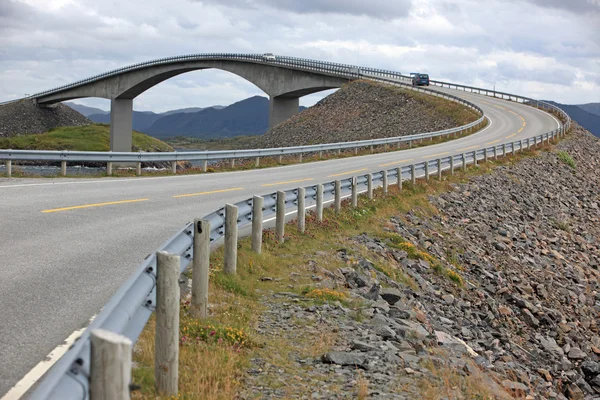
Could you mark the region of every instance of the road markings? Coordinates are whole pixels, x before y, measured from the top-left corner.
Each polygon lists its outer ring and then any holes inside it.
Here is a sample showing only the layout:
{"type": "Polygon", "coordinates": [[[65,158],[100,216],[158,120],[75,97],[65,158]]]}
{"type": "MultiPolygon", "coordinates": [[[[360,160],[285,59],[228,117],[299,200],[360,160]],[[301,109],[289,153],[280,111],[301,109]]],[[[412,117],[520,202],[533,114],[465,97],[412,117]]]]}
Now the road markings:
{"type": "Polygon", "coordinates": [[[425,156],[422,158],[427,158],[440,156],[450,154],[449,152],[443,152],[441,153],[433,154],[425,156]]]}
{"type": "Polygon", "coordinates": [[[88,208],[105,206],[110,205],[122,204],[138,202],[148,201],[148,198],[144,198],[140,199],[126,200],[101,203],[81,205],[77,206],[73,206],[61,208],[42,210],[41,213],[49,213],[72,210],[88,208]]]}
{"type": "Polygon", "coordinates": [[[260,185],[264,187],[273,186],[291,183],[302,182],[313,180],[315,179],[313,178],[308,178],[304,179],[300,179],[296,180],[284,181],[260,185]]]}
{"type": "Polygon", "coordinates": [[[511,138],[517,135],[517,133],[512,133],[514,134],[504,137],[507,139],[511,138]]]}
{"type": "MultiPolygon", "coordinates": [[[[59,345],[53,350],[41,361],[32,369],[12,388],[0,399],[3,400],[18,400],[68,351],[73,344],[80,336],[84,332],[87,327],[84,327],[73,332],[63,343],[59,345]]],[[[89,321],[88,326],[93,321],[96,316],[95,314],[89,321]]]]}
{"type": "Polygon", "coordinates": [[[500,142],[500,139],[496,140],[486,143],[488,145],[500,142]]]}
{"type": "Polygon", "coordinates": [[[358,172],[365,171],[368,169],[366,168],[362,168],[364,169],[360,169],[349,171],[344,172],[330,175],[326,177],[335,177],[344,175],[351,174],[358,172]]]}
{"type": "Polygon", "coordinates": [[[518,131],[519,134],[524,128],[525,127],[521,127],[518,131]]]}
{"type": "Polygon", "coordinates": [[[406,160],[401,160],[384,164],[379,165],[382,166],[388,166],[397,164],[401,163],[408,162],[412,161],[414,159],[404,159],[406,160]]]}
{"type": "Polygon", "coordinates": [[[463,151],[473,149],[479,148],[479,146],[469,146],[471,147],[461,148],[463,149],[458,149],[458,151],[463,151]]]}
{"type": "Polygon", "coordinates": [[[203,192],[194,193],[177,195],[171,196],[174,198],[178,198],[195,196],[206,195],[210,194],[227,192],[234,191],[243,190],[243,188],[229,188],[231,189],[226,189],[218,190],[203,192]]]}

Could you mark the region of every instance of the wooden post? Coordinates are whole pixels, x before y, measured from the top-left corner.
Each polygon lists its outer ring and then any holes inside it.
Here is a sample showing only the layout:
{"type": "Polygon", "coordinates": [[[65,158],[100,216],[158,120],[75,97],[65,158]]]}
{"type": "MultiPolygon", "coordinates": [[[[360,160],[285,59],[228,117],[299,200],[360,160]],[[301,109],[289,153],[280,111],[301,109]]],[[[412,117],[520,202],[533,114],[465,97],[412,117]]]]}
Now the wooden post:
{"type": "Polygon", "coordinates": [[[136,174],[137,176],[141,176],[142,172],[142,163],[140,162],[137,163],[136,174]]]}
{"type": "Polygon", "coordinates": [[[516,152],[516,149],[515,142],[511,142],[511,150],[512,156],[514,156],[516,152]]]}
{"type": "Polygon", "coordinates": [[[355,147],[354,150],[354,155],[357,155],[358,153],[358,147],[355,147]]]}
{"type": "Polygon", "coordinates": [[[323,185],[321,184],[317,184],[316,197],[316,208],[317,220],[322,223],[323,217],[323,185]]]}
{"type": "Polygon", "coordinates": [[[302,163],[303,159],[303,153],[299,153],[299,158],[298,162],[301,163],[302,163]]]}
{"type": "Polygon", "coordinates": [[[172,161],[171,164],[171,170],[172,174],[176,174],[177,172],[177,163],[176,161],[172,161]]]}
{"type": "Polygon", "coordinates": [[[374,146],[372,145],[370,145],[370,152],[373,153],[374,151],[374,146]]]}
{"type": "Polygon", "coordinates": [[[191,307],[192,315],[196,318],[207,318],[208,314],[207,312],[209,283],[210,247],[210,222],[205,220],[195,219],[194,222],[193,262],[192,273],[192,296],[191,307]]]}
{"type": "Polygon", "coordinates": [[[519,151],[522,152],[523,152],[523,141],[521,138],[520,143],[520,147],[519,151]]]}
{"type": "Polygon", "coordinates": [[[263,219],[263,209],[264,201],[263,197],[259,196],[253,196],[252,221],[252,249],[256,254],[261,254],[262,248],[263,219]]]}
{"type": "Polygon", "coordinates": [[[130,400],[131,367],[132,361],[132,343],[130,339],[122,335],[107,330],[99,329],[94,329],[90,335],[91,348],[90,371],[90,400],[130,400]]]}
{"type": "Polygon", "coordinates": [[[224,274],[236,274],[237,262],[237,250],[238,228],[237,224],[238,216],[238,207],[231,204],[226,204],[225,219],[225,231],[223,267],[224,274]]]}
{"type": "Polygon", "coordinates": [[[7,178],[10,178],[12,175],[12,160],[6,160],[5,163],[5,173],[7,178]]]}
{"type": "Polygon", "coordinates": [[[284,238],[285,216],[285,202],[286,196],[285,192],[281,191],[277,191],[276,210],[276,234],[277,240],[280,244],[284,243],[284,238]]]}
{"type": "Polygon", "coordinates": [[[386,196],[388,193],[388,179],[387,170],[381,170],[382,176],[383,195],[386,196]]]}
{"type": "Polygon", "coordinates": [[[373,177],[371,173],[367,174],[367,191],[368,197],[371,201],[373,198],[373,177]]]}
{"type": "Polygon", "coordinates": [[[442,178],[442,167],[441,158],[438,158],[437,161],[437,172],[438,180],[441,180],[442,178]]]}
{"type": "Polygon", "coordinates": [[[429,162],[427,159],[424,163],[425,169],[425,180],[428,181],[429,181],[429,162]]]}
{"type": "Polygon", "coordinates": [[[178,370],[179,348],[179,316],[180,294],[179,284],[180,266],[180,257],[163,252],[157,252],[156,257],[157,268],[156,277],[156,318],[155,341],[155,382],[156,390],[159,394],[176,397],[178,393],[178,370]]]}
{"type": "Polygon", "coordinates": [[[255,166],[257,169],[260,165],[260,157],[256,157],[255,162],[255,166]]]}
{"type": "Polygon", "coordinates": [[[340,212],[341,208],[341,181],[336,179],[335,184],[335,191],[334,196],[335,202],[334,200],[335,213],[337,216],[340,212]]]}
{"type": "Polygon", "coordinates": [[[319,159],[322,159],[323,157],[323,151],[321,151],[323,150],[319,151],[319,159]]]}
{"type": "Polygon", "coordinates": [[[478,162],[477,164],[477,150],[474,150],[473,153],[474,162],[474,166],[477,166],[478,162]]]}
{"type": "Polygon", "coordinates": [[[230,161],[230,167],[231,169],[235,168],[235,158],[232,158],[230,161]]]}
{"type": "Polygon", "coordinates": [[[462,156],[462,163],[463,171],[466,171],[467,169],[467,164],[466,153],[463,153],[462,156]]]}
{"type": "Polygon", "coordinates": [[[355,175],[353,178],[352,176],[351,193],[351,201],[352,207],[356,208],[358,204],[357,185],[357,178],[355,175]]]}
{"type": "Polygon", "coordinates": [[[306,191],[304,187],[300,187],[296,190],[298,191],[297,200],[297,205],[298,209],[297,212],[297,216],[298,228],[299,232],[304,233],[305,231],[305,218],[306,212],[305,203],[306,191]]]}
{"type": "Polygon", "coordinates": [[[203,172],[207,172],[207,160],[203,160],[202,165],[202,170],[203,172]]]}
{"type": "Polygon", "coordinates": [[[67,162],[66,160],[62,160],[61,163],[61,176],[66,176],[67,174],[67,162]]]}
{"type": "Polygon", "coordinates": [[[397,183],[399,191],[403,190],[402,189],[403,184],[402,177],[402,169],[401,167],[397,167],[397,175],[398,179],[397,183]]]}

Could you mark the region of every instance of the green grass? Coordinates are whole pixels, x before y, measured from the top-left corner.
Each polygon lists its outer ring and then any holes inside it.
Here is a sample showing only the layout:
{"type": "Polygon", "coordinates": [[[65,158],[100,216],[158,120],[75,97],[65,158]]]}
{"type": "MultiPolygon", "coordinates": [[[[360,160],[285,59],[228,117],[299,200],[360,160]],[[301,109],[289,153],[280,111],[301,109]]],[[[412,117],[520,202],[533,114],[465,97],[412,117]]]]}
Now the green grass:
{"type": "Polygon", "coordinates": [[[573,169],[576,169],[576,164],[574,160],[567,152],[563,151],[559,151],[558,153],[557,151],[557,155],[560,161],[561,161],[573,169]]]}
{"type": "MultiPolygon", "coordinates": [[[[9,138],[0,138],[0,148],[8,149],[29,150],[60,150],[83,151],[109,151],[110,147],[110,129],[109,125],[103,124],[92,124],[87,126],[75,127],[59,127],[42,134],[16,136],[9,138]]],[[[165,151],[173,151],[172,147],[161,141],[144,134],[133,131],[133,151],[144,151],[148,152],[165,151]]]]}

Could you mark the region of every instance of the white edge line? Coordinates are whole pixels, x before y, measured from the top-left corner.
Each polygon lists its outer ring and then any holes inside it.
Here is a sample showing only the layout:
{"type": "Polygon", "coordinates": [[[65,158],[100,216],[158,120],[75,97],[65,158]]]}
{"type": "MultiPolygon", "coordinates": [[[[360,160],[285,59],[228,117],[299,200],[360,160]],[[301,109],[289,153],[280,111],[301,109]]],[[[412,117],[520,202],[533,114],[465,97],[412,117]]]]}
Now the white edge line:
{"type": "Polygon", "coordinates": [[[41,361],[33,368],[3,396],[0,400],[18,400],[68,351],[72,345],[80,336],[94,319],[97,315],[93,315],[90,319],[87,326],[73,332],[63,343],[59,345],[53,350],[41,361]]]}

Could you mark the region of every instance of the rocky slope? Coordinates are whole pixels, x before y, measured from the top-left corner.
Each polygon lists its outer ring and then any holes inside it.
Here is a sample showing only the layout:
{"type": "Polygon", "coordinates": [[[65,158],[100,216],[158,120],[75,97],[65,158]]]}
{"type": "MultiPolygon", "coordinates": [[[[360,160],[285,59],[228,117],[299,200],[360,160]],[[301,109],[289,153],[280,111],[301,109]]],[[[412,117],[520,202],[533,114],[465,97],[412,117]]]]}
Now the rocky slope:
{"type": "Polygon", "coordinates": [[[304,111],[270,130],[257,140],[257,147],[279,147],[361,140],[400,136],[450,128],[476,120],[478,115],[460,105],[405,90],[392,86],[363,81],[356,81],[346,85],[336,92],[304,111]]]}
{"type": "Polygon", "coordinates": [[[25,134],[34,134],[46,132],[54,128],[62,126],[81,126],[93,123],[81,114],[69,107],[62,104],[59,104],[48,107],[37,107],[32,101],[24,100],[3,105],[0,106],[0,137],[10,137],[25,134]]]}
{"type": "Polygon", "coordinates": [[[480,398],[589,399],[600,398],[600,339],[597,321],[600,311],[600,212],[600,141],[578,126],[570,136],[550,152],[542,151],[515,164],[497,167],[491,174],[479,175],[430,200],[437,210],[432,214],[416,210],[391,217],[385,225],[388,234],[381,238],[363,234],[349,238],[353,249],[338,251],[338,257],[348,266],[333,273],[321,267],[320,251],[311,256],[306,271],[320,288],[349,288],[352,297],[361,297],[365,304],[360,319],[340,302],[308,307],[293,293],[273,293],[263,297],[268,311],[260,318],[258,333],[277,335],[293,343],[297,335],[312,335],[317,343],[331,331],[338,333],[332,350],[320,357],[292,359],[299,369],[291,373],[256,357],[246,376],[242,398],[255,398],[259,394],[269,398],[356,398],[363,381],[363,394],[371,398],[480,398]],[[388,259],[405,279],[398,282],[383,274],[371,259],[388,259]],[[575,161],[574,167],[567,165],[559,152],[567,152],[575,161]],[[420,257],[411,257],[418,248],[420,257]]]}

